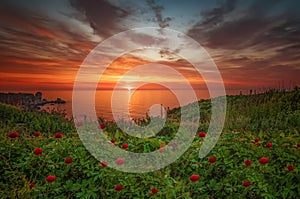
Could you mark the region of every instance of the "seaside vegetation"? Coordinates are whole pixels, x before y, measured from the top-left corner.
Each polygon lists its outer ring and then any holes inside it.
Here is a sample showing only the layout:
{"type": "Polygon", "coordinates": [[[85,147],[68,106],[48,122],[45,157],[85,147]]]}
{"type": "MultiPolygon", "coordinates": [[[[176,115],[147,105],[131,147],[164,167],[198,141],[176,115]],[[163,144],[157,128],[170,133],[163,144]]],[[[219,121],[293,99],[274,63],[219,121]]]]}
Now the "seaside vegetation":
{"type": "MultiPolygon", "coordinates": [[[[0,198],[300,198],[300,192],[300,90],[296,88],[290,92],[272,90],[261,94],[227,96],[227,112],[224,128],[218,142],[210,153],[202,159],[198,157],[200,148],[205,138],[210,119],[211,100],[202,100],[198,102],[200,113],[200,121],[198,130],[193,142],[186,152],[175,162],[160,170],[141,174],[126,173],[110,168],[107,162],[99,162],[86,149],[79,138],[73,120],[65,118],[63,114],[56,112],[26,111],[10,105],[0,104],[0,198]]],[[[171,142],[177,131],[180,120],[180,108],[176,108],[169,111],[167,121],[163,129],[155,136],[144,141],[128,135],[120,130],[115,123],[99,119],[100,125],[111,143],[125,150],[141,153],[157,150],[162,153],[161,147],[170,143],[176,153],[176,144],[171,142]]],[[[191,118],[197,112],[190,111],[191,118]]],[[[146,123],[146,119],[140,121],[146,123]]],[[[122,164],[122,159],[118,160],[122,164]]]]}

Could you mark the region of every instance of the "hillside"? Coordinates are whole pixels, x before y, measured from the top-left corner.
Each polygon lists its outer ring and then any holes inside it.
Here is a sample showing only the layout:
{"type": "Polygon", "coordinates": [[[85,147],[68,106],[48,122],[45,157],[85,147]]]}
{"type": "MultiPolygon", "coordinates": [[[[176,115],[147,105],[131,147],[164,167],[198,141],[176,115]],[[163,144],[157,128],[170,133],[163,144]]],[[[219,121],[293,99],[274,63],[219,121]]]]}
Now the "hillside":
{"type": "MultiPolygon", "coordinates": [[[[227,96],[227,111],[224,129],[220,138],[213,150],[204,158],[199,158],[199,149],[205,139],[205,133],[198,134],[189,148],[178,160],[163,169],[154,172],[137,174],[125,173],[106,167],[105,162],[101,163],[89,154],[78,137],[73,123],[57,113],[26,111],[8,105],[0,104],[0,194],[0,198],[200,198],[254,198],[298,198],[300,194],[300,135],[300,90],[295,89],[291,92],[279,92],[271,91],[263,94],[231,96],[227,96]],[[48,176],[55,176],[53,183],[48,176]],[[37,148],[41,148],[42,152],[38,153],[37,148]],[[61,133],[62,137],[58,136],[57,132],[61,133]],[[15,131],[19,134],[10,134],[15,131]]],[[[180,119],[180,109],[174,109],[169,112],[168,122],[162,130],[154,137],[141,140],[121,132],[115,124],[103,121],[103,129],[108,139],[120,148],[127,144],[128,151],[142,153],[161,149],[164,146],[171,148],[176,154],[177,144],[170,142],[176,133],[180,119]]],[[[203,100],[198,102],[200,109],[200,122],[198,130],[206,132],[209,124],[210,116],[210,100],[203,100]]],[[[189,113],[192,118],[195,111],[191,110],[189,113]]]]}

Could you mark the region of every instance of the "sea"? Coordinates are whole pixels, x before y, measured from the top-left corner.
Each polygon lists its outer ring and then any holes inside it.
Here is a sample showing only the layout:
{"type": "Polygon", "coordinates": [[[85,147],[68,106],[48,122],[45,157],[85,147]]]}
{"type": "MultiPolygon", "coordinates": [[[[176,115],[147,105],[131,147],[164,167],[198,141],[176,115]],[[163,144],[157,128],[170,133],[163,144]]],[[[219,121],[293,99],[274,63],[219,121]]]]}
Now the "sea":
{"type": "MultiPolygon", "coordinates": [[[[161,116],[165,117],[167,110],[183,106],[198,100],[211,98],[208,90],[202,90],[174,90],[173,91],[167,90],[98,90],[92,93],[95,101],[87,100],[86,97],[91,95],[91,91],[86,90],[78,91],[78,95],[80,103],[74,104],[72,107],[72,102],[73,90],[60,90],[42,91],[43,97],[48,100],[54,100],[59,97],[67,102],[64,104],[49,104],[42,107],[42,109],[49,112],[54,111],[64,112],[68,118],[73,118],[73,109],[89,110],[93,109],[95,114],[99,117],[109,121],[123,120],[142,119],[148,116],[161,116]],[[191,94],[192,91],[195,94],[191,94]]],[[[241,92],[247,95],[247,90],[226,90],[226,95],[237,95],[241,92]]]]}

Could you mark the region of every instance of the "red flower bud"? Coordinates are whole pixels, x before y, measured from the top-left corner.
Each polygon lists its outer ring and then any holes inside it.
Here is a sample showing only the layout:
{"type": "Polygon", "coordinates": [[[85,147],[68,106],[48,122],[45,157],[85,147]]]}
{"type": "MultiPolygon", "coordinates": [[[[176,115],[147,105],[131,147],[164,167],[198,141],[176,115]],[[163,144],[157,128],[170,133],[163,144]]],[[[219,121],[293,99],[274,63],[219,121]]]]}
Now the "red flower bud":
{"type": "Polygon", "coordinates": [[[243,184],[244,187],[246,187],[250,186],[251,182],[249,181],[244,181],[243,184]]]}
{"type": "Polygon", "coordinates": [[[294,166],[293,165],[289,165],[286,169],[287,171],[291,171],[294,170],[294,166]]]}
{"type": "Polygon", "coordinates": [[[250,166],[252,163],[252,161],[250,160],[246,160],[244,164],[246,166],[250,166]]]}
{"type": "Polygon", "coordinates": [[[115,162],[117,163],[115,164],[122,165],[125,161],[125,159],[123,158],[118,158],[115,162]]]}
{"type": "Polygon", "coordinates": [[[12,132],[8,134],[8,137],[11,138],[15,138],[19,136],[18,132],[12,132]]]}
{"type": "Polygon", "coordinates": [[[122,143],[122,148],[127,150],[128,149],[128,145],[129,144],[125,143],[123,145],[122,143]]]}
{"type": "Polygon", "coordinates": [[[215,163],[216,161],[216,157],[213,156],[211,157],[207,160],[211,163],[215,163]]]}
{"type": "Polygon", "coordinates": [[[39,132],[34,132],[33,136],[34,135],[36,137],[42,136],[41,135],[41,133],[39,132]]]}
{"type": "Polygon", "coordinates": [[[30,187],[31,190],[35,185],[34,183],[30,183],[29,187],[30,187]]]}
{"type": "Polygon", "coordinates": [[[62,138],[63,136],[63,134],[59,132],[57,132],[54,136],[54,138],[62,138]]]}
{"type": "Polygon", "coordinates": [[[272,144],[273,143],[269,142],[267,144],[266,142],[266,147],[271,148],[272,148],[272,144]]]}
{"type": "Polygon", "coordinates": [[[50,183],[56,180],[56,176],[47,176],[46,181],[50,182],[50,183]]]}
{"type": "Polygon", "coordinates": [[[123,187],[121,186],[123,185],[119,184],[115,186],[115,190],[117,191],[121,191],[123,187]]]}
{"type": "Polygon", "coordinates": [[[73,160],[72,158],[68,157],[65,159],[65,163],[67,164],[71,164],[73,160]]]}
{"type": "Polygon", "coordinates": [[[33,152],[35,152],[33,153],[37,155],[42,154],[42,148],[37,148],[36,149],[35,148],[33,152]]]}
{"type": "Polygon", "coordinates": [[[206,137],[206,133],[204,132],[200,132],[198,135],[198,137],[206,137]]]}
{"type": "Polygon", "coordinates": [[[195,174],[194,174],[190,176],[190,180],[193,182],[198,181],[200,177],[199,175],[195,174]]]}
{"type": "Polygon", "coordinates": [[[104,161],[99,164],[103,167],[106,167],[108,164],[108,162],[106,161],[104,161]]]}
{"type": "Polygon", "coordinates": [[[100,129],[104,129],[105,128],[105,124],[103,123],[102,122],[99,126],[100,129]]]}
{"type": "Polygon", "coordinates": [[[158,151],[160,152],[158,153],[163,153],[164,152],[164,148],[162,146],[158,151]]]}
{"type": "Polygon", "coordinates": [[[151,193],[151,194],[155,194],[158,193],[158,188],[152,188],[151,193]]]}
{"type": "Polygon", "coordinates": [[[261,157],[259,161],[261,164],[265,164],[269,162],[267,161],[270,160],[266,157],[263,157],[262,158],[261,157]]]}

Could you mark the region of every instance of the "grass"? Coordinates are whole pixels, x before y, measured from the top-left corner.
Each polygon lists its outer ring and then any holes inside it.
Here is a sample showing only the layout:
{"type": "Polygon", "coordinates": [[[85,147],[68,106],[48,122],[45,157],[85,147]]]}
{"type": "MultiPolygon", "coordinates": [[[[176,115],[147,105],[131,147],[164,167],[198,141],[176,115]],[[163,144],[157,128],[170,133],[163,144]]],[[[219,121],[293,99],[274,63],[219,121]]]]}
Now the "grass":
{"type": "MultiPolygon", "coordinates": [[[[76,132],[73,122],[66,119],[58,113],[32,112],[22,110],[12,106],[1,104],[0,109],[0,198],[200,198],[300,198],[300,146],[296,146],[300,141],[299,131],[300,127],[300,91],[296,89],[291,92],[282,92],[272,91],[261,94],[251,95],[227,96],[227,113],[224,129],[216,145],[206,158],[201,159],[198,157],[199,149],[205,138],[196,136],[188,150],[175,162],[161,170],[142,174],[124,173],[101,165],[84,147],[76,132]],[[16,138],[9,138],[8,134],[15,131],[20,135],[16,138]],[[194,174],[199,175],[199,180],[192,182],[189,177],[194,174]],[[56,176],[56,180],[50,183],[45,179],[51,175],[56,176]],[[42,148],[42,155],[37,155],[32,152],[37,148],[42,148]],[[268,157],[268,164],[260,164],[261,157],[268,157]],[[54,134],[59,131],[63,134],[63,138],[55,138],[54,134]],[[32,136],[35,131],[42,132],[40,137],[32,136]],[[216,157],[216,162],[212,163],[208,161],[210,157],[216,157]],[[114,189],[118,184],[122,185],[122,190],[118,191],[114,189]],[[73,162],[68,164],[64,162],[70,156],[73,162]],[[252,164],[248,166],[244,165],[246,160],[251,160],[252,164]],[[158,192],[154,194],[150,193],[153,188],[157,188],[158,192]],[[273,143],[271,148],[265,147],[268,142],[273,143]],[[250,185],[246,187],[244,182],[249,181],[250,185]],[[260,138],[256,143],[254,138],[260,138]],[[31,183],[35,185],[30,188],[31,183]]],[[[106,126],[104,130],[109,140],[114,139],[117,146],[121,147],[124,142],[129,144],[128,150],[141,153],[157,150],[171,141],[178,128],[180,121],[180,109],[172,109],[168,115],[168,122],[156,136],[142,141],[123,132],[113,123],[104,122],[106,126]]],[[[200,117],[199,132],[207,130],[210,118],[210,100],[203,100],[198,102],[200,109],[200,117]]],[[[195,112],[191,110],[189,113],[192,118],[195,112]]],[[[175,153],[177,146],[172,146],[175,153]]]]}

